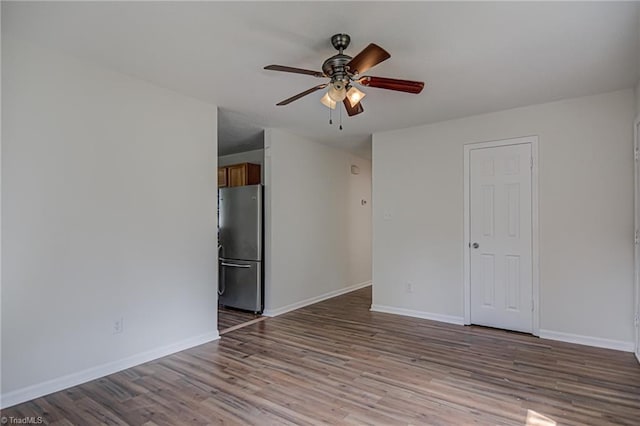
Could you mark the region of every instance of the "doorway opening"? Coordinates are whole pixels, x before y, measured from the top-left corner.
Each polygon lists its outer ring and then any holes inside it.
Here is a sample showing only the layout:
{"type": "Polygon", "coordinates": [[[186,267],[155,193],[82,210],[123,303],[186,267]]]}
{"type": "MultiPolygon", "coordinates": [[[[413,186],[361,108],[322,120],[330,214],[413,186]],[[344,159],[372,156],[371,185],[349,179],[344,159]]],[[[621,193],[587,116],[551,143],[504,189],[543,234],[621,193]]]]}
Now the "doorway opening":
{"type": "Polygon", "coordinates": [[[218,168],[217,172],[218,194],[218,253],[217,324],[220,336],[264,319],[261,315],[264,309],[265,292],[264,279],[264,258],[265,254],[264,229],[264,129],[251,123],[248,119],[239,113],[218,109],[218,168]]]}
{"type": "Polygon", "coordinates": [[[512,139],[464,145],[464,305],[465,323],[493,327],[539,335],[538,215],[538,137],[532,136],[512,139]]]}

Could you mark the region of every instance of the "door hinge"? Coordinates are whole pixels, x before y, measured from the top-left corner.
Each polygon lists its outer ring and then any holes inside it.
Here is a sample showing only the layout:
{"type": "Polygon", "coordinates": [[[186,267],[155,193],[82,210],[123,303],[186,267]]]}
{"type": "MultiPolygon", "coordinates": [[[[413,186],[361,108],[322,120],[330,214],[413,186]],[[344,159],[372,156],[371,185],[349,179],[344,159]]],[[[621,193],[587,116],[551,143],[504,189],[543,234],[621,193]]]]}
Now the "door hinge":
{"type": "Polygon", "coordinates": [[[532,156],[530,159],[530,168],[533,169],[534,162],[534,158],[532,156]]]}
{"type": "Polygon", "coordinates": [[[535,302],[536,301],[532,300],[531,305],[531,311],[534,312],[535,308],[535,302]]]}
{"type": "Polygon", "coordinates": [[[634,152],[634,156],[635,160],[636,161],[640,160],[640,150],[639,148],[635,148],[634,152]]]}
{"type": "Polygon", "coordinates": [[[639,245],[640,243],[640,230],[636,230],[635,233],[634,237],[634,241],[635,245],[639,245]]]}
{"type": "Polygon", "coordinates": [[[635,327],[639,327],[640,325],[640,318],[636,315],[634,319],[634,323],[635,327]]]}

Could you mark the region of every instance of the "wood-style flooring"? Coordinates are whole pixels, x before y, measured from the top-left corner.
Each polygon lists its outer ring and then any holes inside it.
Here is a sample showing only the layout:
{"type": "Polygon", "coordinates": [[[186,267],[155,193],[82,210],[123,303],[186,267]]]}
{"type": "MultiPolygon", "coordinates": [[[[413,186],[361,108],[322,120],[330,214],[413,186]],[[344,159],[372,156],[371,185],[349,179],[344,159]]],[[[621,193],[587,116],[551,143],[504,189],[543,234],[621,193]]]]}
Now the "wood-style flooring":
{"type": "Polygon", "coordinates": [[[241,424],[269,425],[294,424],[466,425],[473,424],[502,425],[541,425],[554,424],[571,425],[640,424],[640,367],[632,354],[540,339],[527,335],[477,327],[464,327],[387,314],[370,312],[370,289],[366,288],[227,333],[219,340],[4,410],[2,416],[44,416],[45,423],[65,425],[122,424],[143,425],[241,424]]]}
{"type": "Polygon", "coordinates": [[[218,329],[221,335],[239,328],[244,324],[248,323],[256,319],[262,317],[251,312],[247,312],[220,306],[218,308],[218,329]]]}

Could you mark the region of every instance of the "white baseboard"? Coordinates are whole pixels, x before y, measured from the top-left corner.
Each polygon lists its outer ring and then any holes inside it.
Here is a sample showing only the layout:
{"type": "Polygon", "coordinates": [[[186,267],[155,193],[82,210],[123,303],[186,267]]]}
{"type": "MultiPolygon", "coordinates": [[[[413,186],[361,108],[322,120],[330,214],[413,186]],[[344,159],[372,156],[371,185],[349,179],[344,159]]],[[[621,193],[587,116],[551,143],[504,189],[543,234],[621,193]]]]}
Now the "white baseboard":
{"type": "Polygon", "coordinates": [[[104,364],[81,371],[9,392],[0,396],[0,408],[5,408],[65,389],[103,377],[162,357],[219,339],[218,331],[216,331],[193,337],[185,340],[137,354],[123,359],[104,364]]]}
{"type": "Polygon", "coordinates": [[[316,303],[366,287],[371,286],[371,281],[356,284],[351,286],[336,290],[314,297],[303,300],[302,301],[287,305],[283,307],[274,309],[268,309],[263,312],[263,315],[269,317],[273,317],[316,303]]]}
{"type": "Polygon", "coordinates": [[[370,310],[374,312],[388,313],[431,320],[459,325],[464,325],[464,318],[462,317],[426,312],[388,306],[378,305],[373,304],[370,309],[370,310]]]}
{"type": "Polygon", "coordinates": [[[628,352],[634,352],[635,346],[633,341],[621,341],[588,336],[574,334],[541,329],[539,336],[541,338],[566,342],[596,347],[611,349],[628,352]]]}

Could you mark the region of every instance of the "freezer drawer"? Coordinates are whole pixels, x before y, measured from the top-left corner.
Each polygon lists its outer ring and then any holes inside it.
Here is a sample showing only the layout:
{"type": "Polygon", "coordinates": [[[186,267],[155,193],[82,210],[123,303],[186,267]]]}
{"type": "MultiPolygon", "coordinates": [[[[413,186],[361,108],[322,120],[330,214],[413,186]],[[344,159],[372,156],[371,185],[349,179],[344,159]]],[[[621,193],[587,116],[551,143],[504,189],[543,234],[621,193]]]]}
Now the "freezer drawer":
{"type": "Polygon", "coordinates": [[[219,259],[220,277],[219,291],[222,293],[219,297],[219,303],[225,306],[246,310],[258,313],[263,312],[263,299],[262,266],[261,262],[246,261],[226,259],[219,259]]]}

